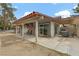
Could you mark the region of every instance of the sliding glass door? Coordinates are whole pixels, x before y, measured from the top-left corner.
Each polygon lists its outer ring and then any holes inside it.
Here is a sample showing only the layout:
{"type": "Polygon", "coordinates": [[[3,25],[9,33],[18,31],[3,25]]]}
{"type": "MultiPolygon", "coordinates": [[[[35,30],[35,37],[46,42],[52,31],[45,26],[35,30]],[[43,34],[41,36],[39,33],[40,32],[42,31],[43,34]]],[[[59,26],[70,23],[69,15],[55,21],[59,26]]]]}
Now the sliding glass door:
{"type": "Polygon", "coordinates": [[[44,24],[39,24],[39,35],[42,36],[48,36],[49,34],[49,23],[42,23],[44,24]]]}

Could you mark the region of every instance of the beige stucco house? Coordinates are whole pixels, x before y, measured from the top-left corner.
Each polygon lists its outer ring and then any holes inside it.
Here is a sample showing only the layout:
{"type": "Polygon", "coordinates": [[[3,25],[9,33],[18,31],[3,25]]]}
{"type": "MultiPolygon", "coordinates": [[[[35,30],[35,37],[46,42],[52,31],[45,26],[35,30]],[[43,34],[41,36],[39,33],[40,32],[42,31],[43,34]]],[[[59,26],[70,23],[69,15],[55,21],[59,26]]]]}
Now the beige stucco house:
{"type": "Polygon", "coordinates": [[[16,31],[15,29],[16,33],[16,34],[20,34],[23,38],[25,35],[32,35],[36,37],[37,40],[39,36],[40,37],[54,37],[57,33],[58,35],[58,30],[60,29],[60,25],[63,25],[64,27],[64,25],[70,28],[69,30],[72,31],[77,34],[78,37],[79,35],[79,17],[78,16],[74,16],[66,18],[62,19],[64,18],[58,17],[51,17],[41,13],[36,12],[32,12],[32,13],[19,19],[13,23],[15,27],[16,31]]]}

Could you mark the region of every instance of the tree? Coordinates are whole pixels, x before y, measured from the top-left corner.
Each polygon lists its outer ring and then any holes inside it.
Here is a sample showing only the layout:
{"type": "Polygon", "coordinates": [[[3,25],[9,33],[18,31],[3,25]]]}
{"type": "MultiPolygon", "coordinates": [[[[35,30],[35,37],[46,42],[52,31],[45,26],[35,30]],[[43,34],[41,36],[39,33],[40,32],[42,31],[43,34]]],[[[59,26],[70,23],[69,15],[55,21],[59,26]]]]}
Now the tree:
{"type": "Polygon", "coordinates": [[[3,25],[3,19],[1,18],[3,18],[0,14],[0,30],[4,29],[3,28],[4,23],[3,25]]]}
{"type": "Polygon", "coordinates": [[[13,12],[16,11],[16,8],[13,8],[11,3],[0,3],[0,9],[1,13],[0,13],[3,17],[3,21],[4,27],[3,25],[5,31],[8,27],[8,25],[13,19],[14,21],[14,17],[15,17],[13,12]]]}
{"type": "Polygon", "coordinates": [[[79,3],[78,3],[76,8],[72,10],[75,12],[73,13],[79,13],[79,3]]]}

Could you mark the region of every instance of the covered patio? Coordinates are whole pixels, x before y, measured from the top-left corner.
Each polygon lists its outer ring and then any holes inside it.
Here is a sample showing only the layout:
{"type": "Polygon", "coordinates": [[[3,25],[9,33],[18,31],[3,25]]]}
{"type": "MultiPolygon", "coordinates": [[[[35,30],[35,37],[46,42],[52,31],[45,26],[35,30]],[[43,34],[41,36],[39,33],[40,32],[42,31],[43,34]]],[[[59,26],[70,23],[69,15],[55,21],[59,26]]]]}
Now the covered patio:
{"type": "Polygon", "coordinates": [[[49,16],[36,12],[34,12],[26,16],[21,18],[18,20],[14,22],[14,25],[16,28],[15,27],[16,35],[22,36],[20,37],[24,38],[26,36],[30,36],[35,37],[36,41],[38,40],[38,37],[54,37],[55,35],[55,19],[57,18],[53,18],[49,16]]]}
{"type": "Polygon", "coordinates": [[[68,36],[66,37],[71,36],[73,37],[76,36],[78,37],[79,36],[78,31],[79,31],[78,28],[78,23],[79,25],[78,21],[78,17],[76,16],[69,17],[67,18],[56,17],[52,17],[36,12],[34,12],[30,14],[26,16],[25,16],[14,22],[14,25],[16,28],[15,32],[16,30],[16,35],[20,35],[22,38],[27,35],[28,37],[29,35],[37,38],[35,39],[38,39],[38,37],[53,37],[61,35],[64,36],[68,36]]]}

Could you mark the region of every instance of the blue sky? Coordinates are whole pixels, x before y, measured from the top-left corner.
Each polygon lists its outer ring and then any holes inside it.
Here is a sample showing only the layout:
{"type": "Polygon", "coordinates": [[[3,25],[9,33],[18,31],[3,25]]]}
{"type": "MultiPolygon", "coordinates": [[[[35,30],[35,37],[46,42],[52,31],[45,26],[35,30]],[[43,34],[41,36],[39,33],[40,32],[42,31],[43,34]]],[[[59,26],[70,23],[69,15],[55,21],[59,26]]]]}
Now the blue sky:
{"type": "Polygon", "coordinates": [[[17,9],[18,10],[14,13],[15,15],[18,19],[25,15],[26,15],[31,12],[34,11],[38,12],[51,16],[58,16],[65,13],[67,16],[67,14],[70,15],[74,14],[72,9],[76,7],[77,4],[69,3],[13,3],[13,7],[16,7],[17,9]],[[63,12],[62,13],[62,11],[63,11],[63,12]]]}

